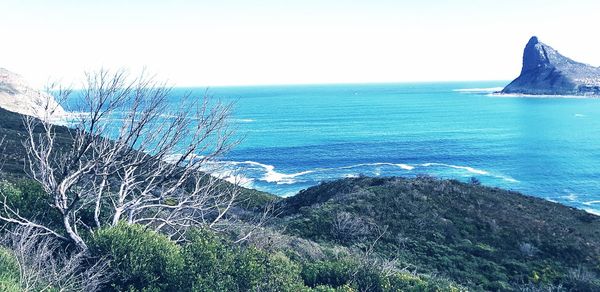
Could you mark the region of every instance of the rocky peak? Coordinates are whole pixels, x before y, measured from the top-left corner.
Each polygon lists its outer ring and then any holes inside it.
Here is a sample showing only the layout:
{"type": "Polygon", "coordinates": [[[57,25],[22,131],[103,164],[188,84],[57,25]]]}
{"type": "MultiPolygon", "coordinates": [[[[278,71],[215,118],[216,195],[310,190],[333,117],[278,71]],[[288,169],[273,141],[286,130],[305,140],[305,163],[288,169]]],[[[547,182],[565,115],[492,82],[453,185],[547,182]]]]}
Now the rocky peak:
{"type": "Polygon", "coordinates": [[[534,94],[551,95],[600,95],[600,68],[577,62],[560,54],[560,53],[551,47],[539,41],[537,37],[532,36],[525,47],[523,55],[523,65],[520,76],[503,89],[502,93],[534,94]]]}
{"type": "Polygon", "coordinates": [[[42,91],[32,88],[23,77],[4,68],[0,68],[0,107],[10,111],[16,112],[22,114],[38,117],[42,117],[48,112],[46,108],[53,109],[48,118],[61,118],[65,116],[66,112],[51,95],[42,91]]]}

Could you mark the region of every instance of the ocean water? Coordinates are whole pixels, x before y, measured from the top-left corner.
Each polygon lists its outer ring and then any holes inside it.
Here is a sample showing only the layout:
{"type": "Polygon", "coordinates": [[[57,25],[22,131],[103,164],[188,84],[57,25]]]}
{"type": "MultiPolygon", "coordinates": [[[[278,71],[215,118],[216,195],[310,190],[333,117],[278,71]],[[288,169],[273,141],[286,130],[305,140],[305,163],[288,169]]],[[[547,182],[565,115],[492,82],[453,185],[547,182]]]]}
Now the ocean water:
{"type": "MultiPolygon", "coordinates": [[[[235,103],[233,123],[243,141],[222,159],[223,175],[230,175],[234,169],[239,181],[245,186],[287,197],[322,181],[362,175],[373,176],[414,176],[423,174],[466,181],[475,176],[484,184],[518,191],[600,214],[600,99],[564,98],[531,98],[490,94],[508,82],[454,82],[442,83],[327,85],[228,87],[209,88],[209,92],[215,98],[235,103]]],[[[178,94],[190,90],[202,95],[206,88],[177,88],[171,101],[176,104],[178,94]]]]}

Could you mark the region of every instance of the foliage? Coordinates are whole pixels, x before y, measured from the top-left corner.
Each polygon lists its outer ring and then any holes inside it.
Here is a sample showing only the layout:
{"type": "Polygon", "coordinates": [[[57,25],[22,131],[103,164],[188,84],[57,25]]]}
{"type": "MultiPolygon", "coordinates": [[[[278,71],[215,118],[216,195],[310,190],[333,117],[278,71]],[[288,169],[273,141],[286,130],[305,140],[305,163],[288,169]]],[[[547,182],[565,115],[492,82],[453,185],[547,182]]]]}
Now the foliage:
{"type": "Polygon", "coordinates": [[[19,280],[19,269],[18,264],[16,259],[9,250],[4,248],[0,247],[0,291],[13,292],[20,291],[19,280]]]}
{"type": "Polygon", "coordinates": [[[5,180],[0,181],[0,198],[9,202],[9,207],[15,210],[19,210],[19,214],[24,217],[35,218],[49,223],[56,228],[60,228],[60,215],[55,209],[49,208],[50,198],[43,190],[39,184],[29,179],[13,179],[9,181],[5,180]]]}
{"type": "MultiPolygon", "coordinates": [[[[595,277],[600,270],[600,217],[554,203],[508,191],[450,180],[440,180],[428,177],[420,177],[415,179],[397,178],[367,178],[363,177],[326,183],[308,189],[280,203],[284,209],[277,224],[291,235],[313,240],[323,244],[338,243],[350,248],[362,248],[377,238],[378,233],[372,231],[361,237],[339,237],[340,222],[350,229],[359,230],[354,226],[362,222],[363,226],[385,226],[387,230],[375,247],[375,254],[381,258],[396,259],[414,265],[422,272],[443,275],[468,286],[473,290],[515,290],[521,283],[536,282],[551,284],[561,284],[565,287],[594,283],[589,275],[581,280],[573,280],[569,271],[582,265],[595,277]],[[341,214],[345,220],[339,221],[341,214]]],[[[335,281],[329,280],[322,283],[330,285],[335,281]]]]}
{"type": "Polygon", "coordinates": [[[272,290],[277,291],[298,291],[305,288],[299,276],[300,267],[280,253],[271,255],[252,247],[241,247],[230,242],[209,231],[199,229],[191,233],[190,240],[183,248],[187,273],[187,280],[192,283],[192,290],[197,291],[251,291],[255,290],[266,291],[272,290]]]}
{"type": "Polygon", "coordinates": [[[176,290],[180,282],[180,276],[184,268],[184,260],[179,245],[162,235],[138,225],[127,225],[122,223],[112,228],[99,229],[91,238],[90,251],[94,256],[108,256],[110,260],[110,270],[113,274],[111,288],[115,291],[122,291],[129,290],[133,291],[176,290]]]}
{"type": "Polygon", "coordinates": [[[338,291],[346,289],[351,289],[357,291],[461,291],[461,287],[448,281],[420,276],[398,271],[391,271],[388,273],[383,273],[374,266],[363,263],[351,258],[345,258],[304,263],[302,272],[302,276],[306,284],[318,291],[338,291]]]}

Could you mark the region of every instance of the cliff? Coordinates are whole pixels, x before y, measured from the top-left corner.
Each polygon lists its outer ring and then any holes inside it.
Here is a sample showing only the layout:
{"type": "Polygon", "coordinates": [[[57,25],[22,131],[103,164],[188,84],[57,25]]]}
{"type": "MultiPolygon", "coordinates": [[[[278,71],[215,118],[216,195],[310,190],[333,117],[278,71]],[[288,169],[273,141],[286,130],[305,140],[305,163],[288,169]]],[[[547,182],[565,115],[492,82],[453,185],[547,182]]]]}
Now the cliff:
{"type": "Polygon", "coordinates": [[[66,115],[65,111],[51,95],[31,87],[21,76],[0,67],[0,108],[14,112],[31,116],[40,117],[50,112],[49,118],[60,118],[66,115]]]}
{"type": "Polygon", "coordinates": [[[560,54],[560,53],[551,47],[541,42],[534,36],[529,41],[524,49],[523,60],[523,66],[520,75],[502,90],[502,93],[511,94],[546,95],[570,95],[593,96],[600,96],[600,68],[577,62],[560,54]]]}

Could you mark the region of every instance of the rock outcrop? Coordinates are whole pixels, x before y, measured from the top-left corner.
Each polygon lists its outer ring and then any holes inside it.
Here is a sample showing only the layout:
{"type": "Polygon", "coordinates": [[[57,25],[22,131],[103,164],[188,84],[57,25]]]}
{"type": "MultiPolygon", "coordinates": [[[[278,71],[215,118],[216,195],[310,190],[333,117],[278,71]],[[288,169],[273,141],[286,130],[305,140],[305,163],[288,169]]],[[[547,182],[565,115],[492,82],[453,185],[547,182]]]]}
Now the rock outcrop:
{"type": "Polygon", "coordinates": [[[44,92],[33,88],[19,75],[0,67],[0,107],[13,112],[41,118],[46,116],[51,119],[59,119],[66,116],[66,112],[52,96],[44,92]]]}
{"type": "Polygon", "coordinates": [[[502,90],[501,93],[512,94],[543,95],[567,95],[590,96],[600,96],[600,68],[577,62],[560,54],[553,48],[541,42],[535,36],[530,39],[525,48],[523,56],[523,66],[520,76],[513,81],[502,90]]]}

